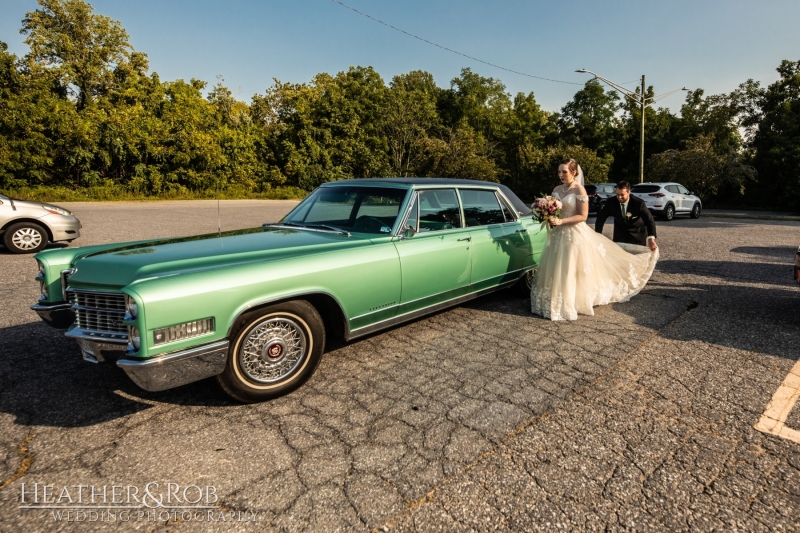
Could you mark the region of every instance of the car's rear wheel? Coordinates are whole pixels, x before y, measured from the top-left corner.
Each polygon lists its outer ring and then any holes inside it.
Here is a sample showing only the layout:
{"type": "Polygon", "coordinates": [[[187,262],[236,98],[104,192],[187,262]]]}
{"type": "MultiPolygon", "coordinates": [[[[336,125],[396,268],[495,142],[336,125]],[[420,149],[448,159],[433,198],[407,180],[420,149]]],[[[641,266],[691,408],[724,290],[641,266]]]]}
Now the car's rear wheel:
{"type": "Polygon", "coordinates": [[[664,208],[663,212],[662,217],[665,221],[672,221],[675,215],[675,209],[673,205],[669,204],[664,208]]]}
{"type": "Polygon", "coordinates": [[[218,382],[228,395],[241,402],[258,402],[282,396],[298,388],[312,376],[321,358],[325,343],[325,328],[319,313],[311,304],[303,300],[296,300],[270,306],[251,313],[239,322],[238,330],[234,331],[225,371],[218,376],[218,382]]]}
{"type": "Polygon", "coordinates": [[[696,219],[700,217],[701,213],[701,206],[699,203],[695,203],[690,213],[690,217],[694,219],[696,219]]]}
{"type": "Polygon", "coordinates": [[[531,294],[532,288],[535,282],[536,269],[531,269],[526,272],[512,288],[514,294],[521,298],[529,298],[531,294]]]}
{"type": "Polygon", "coordinates": [[[46,230],[40,225],[30,222],[21,222],[12,225],[5,230],[3,237],[3,242],[6,248],[11,252],[16,254],[31,253],[35,253],[44,249],[48,241],[48,235],[46,230]]]}

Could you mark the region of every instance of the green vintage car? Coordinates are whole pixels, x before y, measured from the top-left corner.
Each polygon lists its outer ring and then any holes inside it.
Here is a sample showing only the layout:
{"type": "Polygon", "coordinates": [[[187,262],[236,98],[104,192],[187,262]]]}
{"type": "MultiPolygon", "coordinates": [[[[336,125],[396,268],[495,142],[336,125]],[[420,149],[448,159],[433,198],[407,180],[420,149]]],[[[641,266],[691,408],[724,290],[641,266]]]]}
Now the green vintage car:
{"type": "Polygon", "coordinates": [[[85,361],[101,362],[109,358],[108,350],[123,350],[116,362],[138,386],[150,391],[160,391],[216,375],[225,392],[241,402],[261,401],[286,394],[309,379],[320,361],[327,339],[335,337],[348,341],[515,284],[525,284],[543,249],[547,233],[523,202],[504,185],[480,181],[426,178],[341,180],[320,186],[279,222],[250,229],[182,238],[48,250],[37,254],[41,298],[32,308],[50,325],[67,329],[66,335],[77,340],[85,361]]]}

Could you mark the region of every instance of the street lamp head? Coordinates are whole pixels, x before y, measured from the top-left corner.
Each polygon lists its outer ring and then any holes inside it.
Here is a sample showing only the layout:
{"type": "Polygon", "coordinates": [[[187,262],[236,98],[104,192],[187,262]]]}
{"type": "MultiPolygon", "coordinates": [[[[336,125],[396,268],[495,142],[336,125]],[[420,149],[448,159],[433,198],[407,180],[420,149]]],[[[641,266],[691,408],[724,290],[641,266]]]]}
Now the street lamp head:
{"type": "Polygon", "coordinates": [[[691,90],[685,87],[684,87],[680,90],[686,91],[690,91],[691,90]]]}
{"type": "Polygon", "coordinates": [[[589,72],[585,69],[580,69],[578,70],[574,71],[580,73],[584,73],[589,72]]]}

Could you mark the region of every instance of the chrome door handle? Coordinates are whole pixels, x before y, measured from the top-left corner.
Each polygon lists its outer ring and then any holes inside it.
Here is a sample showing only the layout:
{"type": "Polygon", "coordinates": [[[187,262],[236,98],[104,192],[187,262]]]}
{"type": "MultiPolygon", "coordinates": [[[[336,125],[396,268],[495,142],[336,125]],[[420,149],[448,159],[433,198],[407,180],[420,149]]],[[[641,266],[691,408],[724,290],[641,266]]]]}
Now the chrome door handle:
{"type": "Polygon", "coordinates": [[[515,233],[527,233],[527,229],[519,229],[521,230],[516,230],[515,233]]]}
{"type": "Polygon", "coordinates": [[[467,237],[467,238],[456,239],[459,241],[467,241],[467,242],[471,241],[471,237],[467,237]]]}

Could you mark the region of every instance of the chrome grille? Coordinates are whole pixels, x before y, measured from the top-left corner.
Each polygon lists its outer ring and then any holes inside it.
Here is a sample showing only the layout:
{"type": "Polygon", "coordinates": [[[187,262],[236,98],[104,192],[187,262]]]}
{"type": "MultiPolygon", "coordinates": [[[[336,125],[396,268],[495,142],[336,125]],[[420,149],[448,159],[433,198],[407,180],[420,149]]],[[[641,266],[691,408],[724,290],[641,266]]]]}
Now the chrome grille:
{"type": "Polygon", "coordinates": [[[96,336],[102,337],[106,334],[111,337],[119,338],[120,335],[127,337],[127,328],[123,322],[125,311],[125,301],[124,294],[117,292],[91,291],[68,289],[67,293],[76,317],[76,326],[81,329],[96,333],[96,336]]]}

